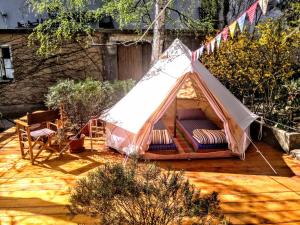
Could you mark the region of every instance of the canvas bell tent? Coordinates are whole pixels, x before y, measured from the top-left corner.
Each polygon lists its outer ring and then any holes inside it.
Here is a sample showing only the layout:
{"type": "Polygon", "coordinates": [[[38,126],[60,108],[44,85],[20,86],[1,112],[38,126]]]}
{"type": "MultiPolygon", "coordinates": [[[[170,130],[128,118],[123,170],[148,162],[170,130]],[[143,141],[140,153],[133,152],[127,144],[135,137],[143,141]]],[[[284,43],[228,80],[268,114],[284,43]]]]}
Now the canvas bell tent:
{"type": "Polygon", "coordinates": [[[192,61],[191,52],[180,40],[176,39],[160,58],[128,94],[117,103],[113,107],[100,117],[106,124],[106,145],[128,155],[133,154],[146,158],[169,159],[196,158],[237,156],[243,157],[250,142],[248,138],[250,135],[250,124],[258,117],[251,112],[202,65],[198,60],[192,61]],[[168,112],[172,111],[176,102],[182,93],[182,89],[188,82],[190,82],[194,91],[194,97],[198,99],[197,104],[192,104],[193,108],[198,107],[204,112],[209,119],[219,126],[225,133],[227,142],[226,148],[219,151],[204,151],[206,150],[184,152],[182,149],[175,154],[161,154],[150,154],[149,147],[151,143],[154,128],[156,123],[168,112]]]}

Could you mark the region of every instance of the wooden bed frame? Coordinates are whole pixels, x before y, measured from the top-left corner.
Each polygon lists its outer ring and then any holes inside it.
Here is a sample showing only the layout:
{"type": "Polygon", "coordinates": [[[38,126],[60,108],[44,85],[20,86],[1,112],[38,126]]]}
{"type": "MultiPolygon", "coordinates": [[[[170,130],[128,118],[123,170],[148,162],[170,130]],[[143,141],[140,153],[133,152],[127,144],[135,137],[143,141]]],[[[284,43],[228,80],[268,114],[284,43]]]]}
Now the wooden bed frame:
{"type": "Polygon", "coordinates": [[[238,156],[234,154],[229,150],[220,150],[213,152],[200,152],[180,153],[160,154],[159,153],[147,152],[143,155],[140,156],[141,159],[150,160],[173,160],[192,159],[198,159],[217,158],[223,158],[236,157],[238,156]]]}

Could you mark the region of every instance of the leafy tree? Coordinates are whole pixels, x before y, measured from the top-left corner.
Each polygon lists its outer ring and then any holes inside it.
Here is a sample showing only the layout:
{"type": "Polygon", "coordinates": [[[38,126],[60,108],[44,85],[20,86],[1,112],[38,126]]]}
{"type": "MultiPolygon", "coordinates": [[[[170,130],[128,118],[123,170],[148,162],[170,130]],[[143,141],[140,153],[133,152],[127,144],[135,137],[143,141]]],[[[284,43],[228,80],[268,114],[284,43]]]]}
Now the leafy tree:
{"type": "Polygon", "coordinates": [[[183,30],[188,30],[204,34],[213,31],[213,25],[210,17],[204,17],[200,19],[194,19],[196,12],[196,0],[192,0],[176,1],[158,0],[106,0],[102,1],[98,0],[49,0],[45,1],[37,0],[27,0],[29,6],[37,13],[41,15],[48,15],[48,19],[36,27],[30,37],[30,44],[37,43],[39,47],[38,53],[45,56],[48,56],[60,50],[65,41],[75,40],[82,41],[81,36],[92,36],[95,30],[93,25],[98,22],[103,18],[110,15],[118,24],[121,29],[128,27],[133,27],[136,31],[140,33],[153,22],[153,20],[161,12],[162,8],[166,7],[166,9],[154,24],[153,31],[153,42],[152,61],[155,61],[163,50],[163,44],[165,37],[165,25],[167,24],[174,29],[183,30]]]}
{"type": "Polygon", "coordinates": [[[183,218],[188,217],[193,217],[195,224],[228,224],[220,209],[218,195],[216,192],[208,195],[201,195],[188,181],[184,179],[182,172],[164,171],[152,164],[140,166],[135,162],[125,166],[119,163],[115,164],[106,164],[78,181],[76,187],[72,190],[70,200],[70,209],[73,214],[85,214],[99,217],[99,224],[108,224],[157,225],[180,224],[183,218]]]}
{"type": "Polygon", "coordinates": [[[271,117],[278,113],[280,110],[285,108],[288,101],[282,99],[282,95],[284,86],[293,77],[299,73],[299,59],[300,33],[285,23],[283,18],[276,20],[269,20],[258,25],[255,34],[246,33],[240,34],[237,38],[221,44],[221,48],[214,52],[214,54],[204,56],[203,62],[215,76],[241,100],[250,99],[249,103],[252,111],[262,113],[267,117],[271,117]]]}

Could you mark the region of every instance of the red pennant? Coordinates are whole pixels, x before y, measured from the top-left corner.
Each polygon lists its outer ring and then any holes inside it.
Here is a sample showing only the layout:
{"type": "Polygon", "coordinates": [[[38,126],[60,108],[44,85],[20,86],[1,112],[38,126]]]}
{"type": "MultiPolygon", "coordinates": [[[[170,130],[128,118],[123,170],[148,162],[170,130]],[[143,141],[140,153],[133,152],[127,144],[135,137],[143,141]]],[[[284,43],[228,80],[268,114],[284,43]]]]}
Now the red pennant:
{"type": "Polygon", "coordinates": [[[256,12],[257,7],[258,3],[258,1],[256,2],[246,11],[249,19],[250,24],[251,24],[253,23],[256,12]]]}
{"type": "Polygon", "coordinates": [[[195,60],[195,57],[196,53],[194,50],[192,53],[192,62],[196,61],[195,60]]]}
{"type": "Polygon", "coordinates": [[[222,36],[224,41],[227,41],[228,39],[228,31],[229,33],[228,27],[225,27],[222,32],[222,36]]]}
{"type": "Polygon", "coordinates": [[[198,52],[199,54],[199,52],[200,51],[196,50],[192,52],[192,62],[194,62],[198,60],[199,56],[198,52]]]}

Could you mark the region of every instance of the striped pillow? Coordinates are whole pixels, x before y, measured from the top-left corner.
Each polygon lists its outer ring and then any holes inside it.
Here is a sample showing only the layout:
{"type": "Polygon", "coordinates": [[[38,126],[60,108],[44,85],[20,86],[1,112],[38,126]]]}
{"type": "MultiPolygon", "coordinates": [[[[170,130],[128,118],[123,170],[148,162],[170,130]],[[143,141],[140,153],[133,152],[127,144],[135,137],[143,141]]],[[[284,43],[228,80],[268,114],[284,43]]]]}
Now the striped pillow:
{"type": "Polygon", "coordinates": [[[169,144],[173,143],[171,136],[170,136],[168,131],[165,129],[163,130],[152,130],[151,144],[169,144]]]}
{"type": "Polygon", "coordinates": [[[193,130],[193,137],[201,144],[222,144],[227,143],[226,136],[224,130],[214,130],[200,129],[197,129],[193,130]]]}

